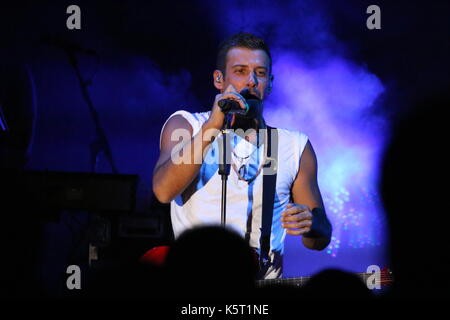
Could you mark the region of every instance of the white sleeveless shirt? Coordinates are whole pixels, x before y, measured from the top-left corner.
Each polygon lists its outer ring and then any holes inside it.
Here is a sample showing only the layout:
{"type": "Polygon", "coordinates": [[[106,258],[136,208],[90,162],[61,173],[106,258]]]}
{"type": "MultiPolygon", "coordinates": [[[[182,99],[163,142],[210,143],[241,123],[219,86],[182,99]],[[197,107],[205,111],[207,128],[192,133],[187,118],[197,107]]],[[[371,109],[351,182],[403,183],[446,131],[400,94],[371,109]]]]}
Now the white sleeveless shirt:
{"type": "MultiPolygon", "coordinates": [[[[221,221],[221,178],[218,172],[218,146],[222,138],[220,134],[214,141],[205,156],[198,175],[188,187],[171,202],[171,218],[175,239],[185,230],[199,225],[219,225],[221,221]]],[[[291,201],[291,187],[298,173],[301,156],[309,138],[301,132],[283,129],[278,129],[278,165],[271,237],[270,241],[271,247],[270,257],[273,263],[263,278],[268,279],[282,277],[282,259],[284,248],[285,229],[281,227],[281,213],[285,210],[285,206],[291,201]]],[[[259,251],[262,208],[262,170],[251,183],[240,179],[235,169],[231,168],[227,183],[226,225],[243,236],[248,241],[249,245],[259,251]]],[[[232,152],[231,158],[236,167],[244,178],[254,177],[264,157],[265,150],[263,145],[258,148],[238,135],[230,132],[230,140],[232,152]]],[[[192,127],[194,135],[198,133],[204,123],[208,120],[210,112],[196,113],[191,113],[181,110],[172,114],[164,125],[162,130],[169,119],[176,115],[180,115],[186,119],[192,127]]]]}

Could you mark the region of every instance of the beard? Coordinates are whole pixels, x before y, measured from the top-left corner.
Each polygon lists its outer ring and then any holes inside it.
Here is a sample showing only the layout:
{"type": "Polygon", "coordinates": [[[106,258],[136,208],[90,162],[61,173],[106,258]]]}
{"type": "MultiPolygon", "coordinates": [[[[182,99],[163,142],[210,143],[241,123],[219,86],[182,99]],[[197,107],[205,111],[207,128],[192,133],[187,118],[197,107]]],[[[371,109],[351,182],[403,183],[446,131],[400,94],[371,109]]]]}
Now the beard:
{"type": "Polygon", "coordinates": [[[258,129],[262,122],[262,101],[257,93],[252,93],[246,88],[239,93],[245,98],[249,106],[249,110],[246,115],[238,114],[234,114],[231,125],[232,129],[241,129],[245,131],[249,129],[258,129]]]}

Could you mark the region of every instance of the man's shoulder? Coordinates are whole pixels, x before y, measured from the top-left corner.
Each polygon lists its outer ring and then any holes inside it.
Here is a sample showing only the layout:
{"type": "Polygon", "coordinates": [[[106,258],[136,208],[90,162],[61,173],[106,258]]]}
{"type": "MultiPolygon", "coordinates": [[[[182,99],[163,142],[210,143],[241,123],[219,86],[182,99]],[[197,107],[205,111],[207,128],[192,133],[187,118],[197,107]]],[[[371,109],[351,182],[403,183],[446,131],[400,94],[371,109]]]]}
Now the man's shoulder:
{"type": "Polygon", "coordinates": [[[192,127],[193,133],[194,134],[196,134],[200,129],[204,122],[208,120],[210,112],[192,112],[182,109],[172,113],[167,119],[163,126],[162,131],[163,131],[167,124],[172,118],[176,116],[184,118],[190,125],[192,127]]]}
{"type": "Polygon", "coordinates": [[[308,139],[308,136],[303,132],[299,130],[290,129],[277,127],[270,127],[272,128],[276,128],[278,132],[280,137],[290,139],[308,139]]]}
{"type": "Polygon", "coordinates": [[[168,117],[168,119],[172,118],[174,116],[178,115],[184,118],[190,122],[193,121],[203,122],[207,120],[209,117],[211,111],[203,112],[193,112],[182,109],[180,109],[173,113],[168,117]]]}

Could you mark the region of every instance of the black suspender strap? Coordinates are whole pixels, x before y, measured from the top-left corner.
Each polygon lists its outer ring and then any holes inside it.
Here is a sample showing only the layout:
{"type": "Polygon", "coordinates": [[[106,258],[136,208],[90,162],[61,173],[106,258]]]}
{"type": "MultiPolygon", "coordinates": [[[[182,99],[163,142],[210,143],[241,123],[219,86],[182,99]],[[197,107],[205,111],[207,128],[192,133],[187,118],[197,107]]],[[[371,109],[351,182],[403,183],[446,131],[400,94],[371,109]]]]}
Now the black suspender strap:
{"type": "Polygon", "coordinates": [[[267,125],[267,136],[266,146],[267,154],[266,163],[263,168],[263,180],[262,203],[262,219],[260,243],[260,269],[261,273],[265,272],[270,264],[270,258],[269,254],[270,250],[270,242],[272,223],[275,195],[278,161],[278,132],[276,128],[268,127],[267,125]]]}

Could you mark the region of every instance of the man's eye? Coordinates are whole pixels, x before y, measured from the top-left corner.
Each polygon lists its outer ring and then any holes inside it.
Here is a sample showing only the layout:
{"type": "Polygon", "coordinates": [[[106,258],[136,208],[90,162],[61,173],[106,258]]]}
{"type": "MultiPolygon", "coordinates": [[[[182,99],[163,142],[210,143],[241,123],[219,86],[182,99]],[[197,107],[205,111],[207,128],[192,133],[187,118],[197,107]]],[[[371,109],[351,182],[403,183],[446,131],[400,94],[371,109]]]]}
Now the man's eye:
{"type": "Polygon", "coordinates": [[[235,72],[238,73],[244,73],[244,69],[236,69],[235,72]]]}
{"type": "Polygon", "coordinates": [[[265,75],[266,77],[266,72],[262,71],[258,71],[260,72],[257,72],[258,76],[264,77],[265,75]]]}

